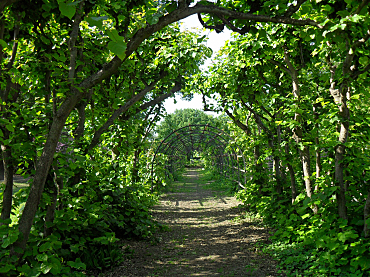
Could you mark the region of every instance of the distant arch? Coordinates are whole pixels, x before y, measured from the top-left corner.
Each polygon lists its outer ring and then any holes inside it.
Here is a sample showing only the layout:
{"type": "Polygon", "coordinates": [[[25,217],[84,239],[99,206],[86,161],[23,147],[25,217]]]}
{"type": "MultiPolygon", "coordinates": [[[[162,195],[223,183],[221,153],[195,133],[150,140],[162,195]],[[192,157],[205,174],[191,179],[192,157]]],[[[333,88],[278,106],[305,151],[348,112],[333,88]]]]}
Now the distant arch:
{"type": "Polygon", "coordinates": [[[200,152],[204,155],[211,161],[213,166],[216,166],[219,172],[236,181],[240,187],[245,188],[244,185],[246,182],[245,168],[246,168],[243,152],[239,146],[234,142],[231,137],[222,130],[207,124],[208,125],[189,125],[178,129],[169,134],[166,138],[161,141],[154,154],[151,167],[151,174],[152,188],[154,185],[154,166],[160,162],[158,158],[161,153],[166,158],[166,162],[163,166],[166,176],[168,177],[181,167],[184,167],[184,162],[192,158],[195,152],[200,152]]]}

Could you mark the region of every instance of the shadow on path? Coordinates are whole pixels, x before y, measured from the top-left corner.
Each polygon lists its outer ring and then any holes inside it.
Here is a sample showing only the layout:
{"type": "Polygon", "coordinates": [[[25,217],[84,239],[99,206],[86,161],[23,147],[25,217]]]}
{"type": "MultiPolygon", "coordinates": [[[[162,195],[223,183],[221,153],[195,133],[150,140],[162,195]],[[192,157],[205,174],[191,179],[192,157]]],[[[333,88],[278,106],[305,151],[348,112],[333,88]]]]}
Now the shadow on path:
{"type": "Polygon", "coordinates": [[[131,257],[125,261],[122,265],[104,276],[112,276],[282,276],[277,274],[274,262],[258,250],[256,243],[263,241],[268,241],[269,232],[256,222],[252,222],[242,216],[243,214],[239,207],[240,202],[233,197],[219,196],[219,193],[205,188],[198,181],[198,171],[190,168],[185,175],[184,183],[176,183],[174,191],[163,196],[158,206],[153,209],[154,217],[161,223],[168,226],[170,230],[157,235],[157,242],[152,244],[147,241],[127,241],[126,246],[133,250],[131,257]]]}

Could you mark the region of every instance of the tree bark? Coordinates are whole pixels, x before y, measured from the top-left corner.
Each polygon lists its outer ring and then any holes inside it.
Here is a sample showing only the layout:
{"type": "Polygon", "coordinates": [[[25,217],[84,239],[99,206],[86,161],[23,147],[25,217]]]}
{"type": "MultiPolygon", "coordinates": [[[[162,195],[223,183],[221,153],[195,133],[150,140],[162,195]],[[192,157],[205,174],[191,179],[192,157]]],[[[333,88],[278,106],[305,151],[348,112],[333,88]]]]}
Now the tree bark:
{"type": "MultiPolygon", "coordinates": [[[[293,167],[290,162],[287,162],[287,166],[289,171],[290,176],[291,190],[292,204],[293,204],[297,196],[297,190],[296,185],[295,172],[293,167]]],[[[285,145],[285,152],[286,156],[290,155],[289,146],[289,145],[287,142],[285,145]]]]}
{"type": "Polygon", "coordinates": [[[20,0],[2,0],[0,3],[0,13],[2,13],[7,6],[9,6],[14,3],[20,0]]]}
{"type": "Polygon", "coordinates": [[[234,123],[248,135],[250,134],[250,131],[247,125],[244,124],[238,119],[228,110],[224,107],[224,110],[227,115],[232,119],[234,123]]]}
{"type": "MultiPolygon", "coordinates": [[[[86,111],[86,107],[89,102],[90,102],[92,94],[93,94],[93,89],[90,89],[87,99],[82,100],[77,106],[78,116],[78,123],[73,133],[74,137],[74,142],[77,148],[82,148],[81,139],[83,137],[85,129],[86,111]]],[[[85,173],[85,169],[81,167],[78,167],[75,171],[73,177],[72,175],[69,182],[72,186],[77,184],[80,182],[81,178],[85,173]]]]}
{"type": "MultiPolygon", "coordinates": [[[[293,137],[297,144],[298,144],[303,171],[306,191],[306,195],[312,199],[313,187],[311,176],[310,161],[310,153],[309,146],[304,144],[303,137],[302,120],[302,116],[299,112],[295,112],[294,119],[298,124],[294,127],[293,132],[293,137]]],[[[289,54],[286,49],[284,52],[284,59],[286,63],[287,67],[283,67],[284,71],[285,69],[291,77],[292,81],[292,90],[295,102],[296,108],[297,110],[301,104],[301,100],[299,84],[298,73],[293,65],[290,60],[289,54]]],[[[318,210],[317,205],[313,205],[313,212],[316,214],[318,210]]]]}
{"type": "Polygon", "coordinates": [[[339,131],[338,144],[335,148],[335,170],[334,172],[336,184],[339,188],[339,189],[336,193],[338,212],[339,217],[343,219],[348,219],[346,203],[343,160],[345,156],[345,144],[347,140],[349,133],[349,110],[347,106],[347,100],[346,95],[348,88],[346,85],[346,81],[344,81],[339,89],[335,89],[336,83],[334,79],[336,68],[332,66],[331,69],[330,87],[329,90],[335,102],[338,106],[339,110],[340,123],[339,121],[339,131]]]}
{"type": "MultiPolygon", "coordinates": [[[[2,157],[4,168],[4,179],[5,189],[3,193],[3,205],[1,215],[1,219],[4,220],[9,219],[11,211],[12,206],[13,184],[13,179],[14,169],[11,146],[3,143],[1,143],[2,157]]],[[[6,129],[2,129],[4,135],[3,139],[5,140],[9,139],[10,132],[6,129]]]]}
{"type": "Polygon", "coordinates": [[[260,155],[261,157],[260,150],[260,145],[257,143],[254,147],[253,151],[255,163],[255,168],[257,176],[256,175],[255,182],[258,187],[258,191],[259,195],[263,195],[263,187],[265,178],[264,177],[264,170],[263,166],[259,161],[260,155]]]}
{"type": "MultiPolygon", "coordinates": [[[[3,133],[3,137],[1,141],[1,145],[4,170],[4,178],[5,188],[3,194],[3,208],[1,212],[1,219],[4,220],[9,219],[12,206],[13,185],[14,163],[14,159],[12,156],[12,149],[9,142],[5,143],[3,142],[10,139],[10,132],[7,126],[4,125],[0,126],[3,133]]],[[[16,102],[19,95],[20,86],[12,82],[11,78],[8,76],[3,76],[6,81],[6,86],[4,90],[0,90],[0,97],[2,101],[0,104],[0,111],[6,122],[10,116],[7,103],[10,102],[16,102]]],[[[13,67],[17,52],[18,46],[18,36],[20,27],[19,20],[20,16],[18,14],[14,27],[14,31],[12,53],[8,62],[5,67],[8,71],[13,67]]],[[[7,5],[10,5],[16,1],[6,1],[0,4],[0,14],[7,5]]],[[[5,26],[3,20],[0,20],[0,38],[3,39],[5,26]]],[[[1,54],[0,62],[3,58],[3,47],[0,45],[0,56],[1,54]]],[[[0,77],[2,74],[3,69],[0,64],[0,77]]]]}
{"type": "Polygon", "coordinates": [[[273,155],[273,167],[275,176],[276,184],[276,191],[280,196],[282,193],[282,184],[281,173],[280,162],[280,158],[276,153],[276,148],[272,135],[268,139],[268,144],[272,151],[273,155]]]}
{"type": "MultiPolygon", "coordinates": [[[[47,205],[45,218],[44,229],[44,237],[46,237],[52,234],[52,227],[48,225],[53,223],[55,215],[55,211],[57,206],[58,194],[58,189],[56,181],[57,181],[55,177],[53,181],[53,178],[49,175],[49,176],[46,181],[49,186],[50,192],[49,190],[49,195],[51,198],[51,202],[47,205]]],[[[53,173],[56,174],[56,172],[53,173]]]]}
{"type": "MultiPolygon", "coordinates": [[[[316,180],[318,180],[320,178],[322,169],[321,158],[320,140],[319,137],[319,122],[318,104],[314,104],[313,106],[313,110],[315,123],[316,132],[315,143],[315,151],[316,175],[316,180]]],[[[317,192],[319,190],[317,182],[316,181],[315,190],[317,192]]]]}
{"type": "Polygon", "coordinates": [[[364,235],[365,237],[369,237],[370,235],[370,224],[366,224],[366,220],[369,220],[370,216],[370,190],[369,188],[365,204],[364,211],[364,222],[365,220],[364,227],[364,235]]]}
{"type": "Polygon", "coordinates": [[[54,119],[50,129],[48,137],[45,143],[43,151],[37,162],[35,175],[33,180],[33,184],[30,189],[29,195],[22,214],[19,221],[19,230],[23,236],[23,240],[16,243],[16,245],[24,249],[26,245],[28,238],[40,201],[49,170],[51,165],[56,148],[58,142],[65,122],[69,114],[69,112],[60,115],[54,119]]]}

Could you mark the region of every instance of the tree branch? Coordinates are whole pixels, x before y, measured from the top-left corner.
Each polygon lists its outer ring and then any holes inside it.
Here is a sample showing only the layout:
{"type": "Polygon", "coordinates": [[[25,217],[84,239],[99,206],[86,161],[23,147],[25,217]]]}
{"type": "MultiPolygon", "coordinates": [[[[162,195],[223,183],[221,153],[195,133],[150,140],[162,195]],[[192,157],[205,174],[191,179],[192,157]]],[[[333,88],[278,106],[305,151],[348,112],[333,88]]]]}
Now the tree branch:
{"type": "Polygon", "coordinates": [[[291,71],[281,63],[272,59],[267,60],[274,65],[278,66],[279,68],[285,71],[289,74],[291,74],[291,71]]]}
{"type": "Polygon", "coordinates": [[[258,15],[233,11],[210,3],[206,5],[197,4],[193,7],[178,9],[167,15],[159,19],[158,23],[146,27],[137,31],[128,43],[125,54],[125,58],[122,60],[117,56],[107,63],[98,71],[88,77],[79,84],[79,89],[72,89],[73,94],[62,103],[59,109],[58,114],[59,118],[66,115],[63,113],[69,113],[82,98],[86,93],[86,91],[118,71],[121,64],[125,60],[137,49],[142,42],[153,34],[171,23],[176,22],[193,14],[202,13],[207,13],[232,17],[236,19],[244,19],[259,22],[265,22],[280,23],[301,26],[311,25],[319,28],[323,28],[318,22],[308,19],[303,20],[281,17],[271,17],[263,15],[258,15]]]}
{"type": "Polygon", "coordinates": [[[72,25],[72,29],[68,43],[68,47],[70,52],[70,64],[69,69],[68,80],[70,84],[71,88],[73,86],[74,82],[76,67],[76,60],[78,52],[76,45],[76,41],[79,34],[79,29],[82,18],[82,11],[84,3],[84,1],[82,1],[79,5],[79,7],[75,15],[75,17],[72,25]]]}
{"type": "Polygon", "coordinates": [[[19,0],[2,0],[0,3],[0,13],[2,13],[7,6],[9,6],[14,3],[18,1],[19,0]]]}
{"type": "Polygon", "coordinates": [[[232,119],[234,123],[248,135],[252,134],[251,133],[247,125],[244,124],[231,113],[230,113],[228,109],[224,109],[225,113],[232,119]]]}
{"type": "MultiPolygon", "coordinates": [[[[163,94],[162,94],[156,98],[148,102],[143,104],[135,110],[133,114],[136,114],[150,107],[160,103],[164,101],[166,99],[171,96],[182,88],[181,84],[179,82],[175,84],[175,85],[171,90],[170,92],[163,94]]],[[[126,114],[121,118],[124,120],[130,119],[129,118],[133,115],[126,114]]]]}
{"type": "MultiPolygon", "coordinates": [[[[247,108],[254,116],[256,123],[269,135],[271,135],[271,133],[270,131],[263,122],[262,123],[261,117],[255,110],[250,107],[243,101],[242,102],[243,106],[247,108]]],[[[266,120],[268,119],[263,118],[266,120]]]]}
{"type": "Polygon", "coordinates": [[[172,23],[176,22],[193,14],[202,13],[207,13],[214,14],[218,16],[223,16],[232,17],[235,19],[244,19],[259,22],[281,23],[290,25],[303,26],[308,26],[306,25],[314,26],[318,28],[324,28],[318,22],[308,19],[302,20],[283,17],[272,17],[264,15],[258,15],[233,11],[210,3],[207,5],[196,4],[195,6],[176,10],[169,14],[159,19],[157,24],[150,25],[145,28],[138,30],[127,45],[125,58],[122,60],[116,56],[100,70],[96,73],[85,79],[80,85],[80,87],[89,88],[97,84],[103,79],[117,71],[119,66],[138,48],[142,41],[143,41],[159,30],[172,23]]]}
{"type": "Polygon", "coordinates": [[[9,69],[13,66],[15,59],[17,51],[18,45],[18,36],[20,28],[19,20],[19,16],[18,14],[18,18],[16,23],[14,27],[14,35],[13,40],[14,40],[12,48],[12,53],[9,61],[6,67],[8,69],[9,69]]]}
{"type": "Polygon", "coordinates": [[[353,73],[351,76],[352,79],[355,79],[360,75],[370,70],[370,62],[363,70],[359,70],[353,73]]]}
{"type": "Polygon", "coordinates": [[[364,7],[368,5],[370,1],[368,0],[363,0],[362,2],[357,9],[356,8],[355,14],[359,14],[364,7]]]}
{"type": "MultiPolygon", "coordinates": [[[[142,141],[144,141],[147,137],[155,125],[155,123],[154,125],[156,119],[159,115],[161,111],[161,105],[160,103],[158,109],[153,118],[149,123],[149,124],[146,128],[144,134],[142,138],[142,141]]],[[[150,113],[152,112],[155,106],[153,106],[153,109],[151,109],[150,113]]]]}
{"type": "Polygon", "coordinates": [[[298,12],[298,10],[305,1],[306,3],[306,0],[298,0],[296,5],[291,5],[288,9],[284,15],[284,17],[291,17],[297,10],[298,12]]]}
{"type": "Polygon", "coordinates": [[[94,148],[99,142],[100,140],[101,135],[114,123],[114,120],[118,118],[121,114],[125,112],[137,102],[143,98],[146,94],[154,88],[158,81],[167,75],[166,73],[162,73],[157,80],[153,81],[150,85],[146,86],[144,89],[134,96],[123,105],[114,111],[110,118],[96,131],[92,140],[90,144],[87,148],[85,152],[87,152],[94,148]]]}

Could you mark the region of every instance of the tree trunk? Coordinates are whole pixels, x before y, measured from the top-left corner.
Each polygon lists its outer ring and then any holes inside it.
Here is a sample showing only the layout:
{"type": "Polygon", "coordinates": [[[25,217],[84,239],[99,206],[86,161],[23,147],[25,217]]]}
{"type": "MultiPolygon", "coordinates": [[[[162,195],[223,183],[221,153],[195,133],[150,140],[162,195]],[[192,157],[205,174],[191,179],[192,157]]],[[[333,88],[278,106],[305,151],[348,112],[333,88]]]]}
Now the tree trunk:
{"type": "Polygon", "coordinates": [[[345,189],[344,174],[343,166],[343,162],[345,151],[345,146],[343,145],[338,145],[335,150],[335,179],[339,187],[339,190],[336,194],[337,201],[338,207],[338,214],[340,218],[344,219],[348,219],[347,212],[346,202],[345,189]]]}
{"type": "MultiPolygon", "coordinates": [[[[290,162],[287,162],[287,166],[289,171],[290,177],[291,186],[292,204],[293,204],[297,196],[296,182],[294,169],[290,162]]],[[[287,142],[285,145],[285,154],[290,156],[289,145],[287,142]]]]}
{"type": "Polygon", "coordinates": [[[273,159],[273,167],[276,183],[276,191],[280,196],[282,193],[282,186],[281,182],[282,182],[281,178],[280,159],[280,158],[276,153],[275,145],[273,140],[273,136],[272,135],[268,135],[270,136],[268,139],[268,144],[272,151],[273,159]]]}
{"type": "Polygon", "coordinates": [[[347,92],[349,95],[349,81],[347,75],[349,75],[351,70],[350,69],[354,54],[350,52],[354,50],[351,47],[351,51],[349,51],[343,64],[343,81],[342,81],[339,89],[334,88],[336,87],[335,75],[337,68],[331,64],[330,60],[328,60],[330,66],[331,73],[330,82],[330,86],[329,91],[333,98],[335,103],[339,109],[338,114],[340,119],[339,122],[339,132],[338,143],[335,149],[335,178],[336,184],[339,188],[336,194],[338,209],[338,214],[340,218],[344,219],[348,219],[346,203],[344,173],[344,166],[343,162],[345,155],[345,144],[347,141],[349,133],[349,125],[350,113],[349,109],[347,105],[347,92]]]}
{"type": "Polygon", "coordinates": [[[257,175],[255,179],[255,182],[258,186],[258,191],[259,195],[263,195],[263,191],[264,180],[263,175],[264,177],[264,170],[262,165],[259,161],[260,155],[260,145],[258,144],[257,143],[254,147],[254,151],[255,167],[256,173],[257,175]]]}
{"type": "MultiPolygon", "coordinates": [[[[298,123],[293,130],[293,137],[297,144],[299,148],[303,171],[306,191],[307,196],[310,198],[312,197],[312,185],[310,165],[310,153],[308,145],[303,145],[303,130],[301,126],[302,122],[302,116],[299,112],[295,112],[294,119],[298,123]]],[[[299,85],[298,72],[294,67],[290,60],[289,54],[287,50],[285,50],[284,55],[285,60],[288,67],[286,70],[290,75],[292,79],[292,90],[296,106],[298,109],[301,105],[300,90],[299,85]]],[[[314,213],[317,213],[317,207],[315,204],[313,208],[314,213]]]]}
{"type": "MultiPolygon", "coordinates": [[[[284,185],[286,182],[286,172],[285,168],[282,163],[282,162],[281,158],[279,162],[280,168],[280,174],[281,184],[284,185]]],[[[281,127],[279,124],[277,127],[277,142],[279,153],[282,151],[281,146],[282,141],[281,134],[281,127]]],[[[283,190],[283,186],[282,187],[283,190]]]]}
{"type": "Polygon", "coordinates": [[[341,109],[345,115],[343,116],[340,128],[339,143],[335,149],[335,179],[339,187],[339,190],[336,195],[337,199],[338,207],[338,213],[339,217],[344,219],[348,219],[346,203],[346,198],[345,193],[346,191],[344,177],[344,166],[343,162],[345,155],[345,143],[347,139],[349,132],[349,111],[345,104],[341,109]]]}
{"type": "MultiPolygon", "coordinates": [[[[316,132],[315,143],[315,150],[316,174],[316,180],[318,180],[320,178],[322,169],[321,158],[321,153],[319,135],[319,125],[318,121],[319,119],[319,115],[317,110],[318,108],[318,104],[314,104],[313,108],[315,123],[316,132]]],[[[315,190],[316,191],[318,191],[318,186],[316,181],[315,190]]]]}
{"type": "Polygon", "coordinates": [[[133,183],[135,183],[139,181],[139,177],[138,172],[139,156],[141,152],[141,149],[136,149],[134,152],[134,159],[132,171],[132,179],[133,183]]]}
{"type": "MultiPolygon", "coordinates": [[[[6,144],[1,143],[1,147],[3,159],[4,171],[4,179],[5,189],[3,193],[3,206],[1,214],[1,219],[4,220],[9,219],[10,217],[11,210],[12,206],[13,184],[13,180],[14,168],[11,147],[8,145],[4,145],[6,144]]],[[[5,129],[3,131],[4,138],[2,139],[6,140],[9,139],[9,131],[5,129]]]]}
{"type": "Polygon", "coordinates": [[[46,182],[50,190],[49,193],[50,198],[51,196],[51,203],[48,204],[46,210],[45,220],[44,227],[44,236],[46,237],[52,234],[52,227],[50,226],[53,222],[54,220],[55,212],[57,205],[58,194],[58,190],[55,180],[49,175],[46,182]]]}
{"type": "Polygon", "coordinates": [[[308,146],[304,146],[302,150],[300,150],[300,154],[301,158],[305,184],[306,192],[307,195],[310,199],[312,196],[312,188],[311,179],[310,160],[310,153],[309,148],[308,146]]]}
{"type": "Polygon", "coordinates": [[[62,116],[54,118],[49,134],[42,153],[37,162],[35,175],[33,180],[33,184],[30,189],[29,195],[26,202],[23,212],[20,218],[19,223],[18,229],[23,236],[23,240],[16,242],[16,246],[25,249],[25,248],[29,235],[40,201],[44,187],[53,158],[56,148],[58,142],[65,122],[69,114],[70,110],[62,116]]]}
{"type": "Polygon", "coordinates": [[[370,235],[370,224],[366,224],[366,220],[369,220],[370,218],[370,190],[369,188],[365,204],[364,211],[364,222],[365,220],[364,227],[364,235],[365,237],[369,237],[370,235]]]}
{"type": "Polygon", "coordinates": [[[273,158],[274,164],[275,175],[276,183],[276,191],[279,195],[282,194],[282,180],[280,164],[280,157],[276,155],[275,154],[273,158]]]}

